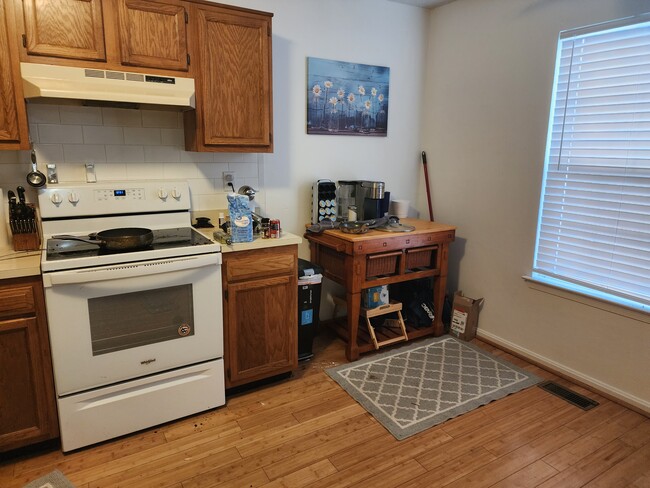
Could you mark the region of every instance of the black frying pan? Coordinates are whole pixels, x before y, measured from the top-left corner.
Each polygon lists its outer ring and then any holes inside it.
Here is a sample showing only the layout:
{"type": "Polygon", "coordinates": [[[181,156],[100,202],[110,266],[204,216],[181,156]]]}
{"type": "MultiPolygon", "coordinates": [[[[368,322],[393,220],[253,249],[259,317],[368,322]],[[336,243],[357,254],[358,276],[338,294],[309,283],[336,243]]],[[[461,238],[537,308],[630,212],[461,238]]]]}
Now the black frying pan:
{"type": "Polygon", "coordinates": [[[114,251],[126,251],[145,248],[151,245],[153,241],[153,233],[150,229],[142,228],[116,228],[91,234],[86,238],[68,235],[62,235],[52,236],[53,239],[70,240],[80,241],[97,245],[107,250],[114,251]]]}

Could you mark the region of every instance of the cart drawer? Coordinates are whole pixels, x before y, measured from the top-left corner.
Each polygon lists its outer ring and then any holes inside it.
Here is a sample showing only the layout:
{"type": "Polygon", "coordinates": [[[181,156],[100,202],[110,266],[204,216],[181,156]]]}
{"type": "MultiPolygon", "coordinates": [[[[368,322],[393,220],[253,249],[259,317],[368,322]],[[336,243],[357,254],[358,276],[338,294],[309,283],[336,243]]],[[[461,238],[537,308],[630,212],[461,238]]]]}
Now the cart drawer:
{"type": "Polygon", "coordinates": [[[428,246],[425,247],[406,250],[405,265],[405,270],[428,269],[433,269],[437,268],[437,262],[438,246],[428,246]]]}
{"type": "Polygon", "coordinates": [[[379,254],[368,255],[366,259],[366,279],[379,276],[387,276],[397,274],[399,271],[399,260],[402,255],[402,251],[397,251],[393,252],[379,254]]]}

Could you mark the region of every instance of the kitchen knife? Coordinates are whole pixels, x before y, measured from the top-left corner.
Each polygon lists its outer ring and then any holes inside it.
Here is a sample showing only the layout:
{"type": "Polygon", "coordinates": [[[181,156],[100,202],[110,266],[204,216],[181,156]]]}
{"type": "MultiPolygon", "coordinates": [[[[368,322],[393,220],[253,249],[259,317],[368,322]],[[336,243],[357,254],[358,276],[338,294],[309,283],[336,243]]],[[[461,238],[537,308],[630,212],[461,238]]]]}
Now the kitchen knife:
{"type": "Polygon", "coordinates": [[[8,190],[7,194],[9,202],[9,216],[10,226],[12,233],[19,233],[16,224],[16,195],[12,190],[8,190]]]}

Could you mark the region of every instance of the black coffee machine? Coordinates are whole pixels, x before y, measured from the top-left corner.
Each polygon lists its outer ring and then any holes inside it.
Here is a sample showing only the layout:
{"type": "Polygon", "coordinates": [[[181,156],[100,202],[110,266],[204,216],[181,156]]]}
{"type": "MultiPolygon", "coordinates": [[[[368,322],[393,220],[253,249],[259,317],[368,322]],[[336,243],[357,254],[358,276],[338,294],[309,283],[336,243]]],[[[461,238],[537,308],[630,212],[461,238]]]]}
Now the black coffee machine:
{"type": "Polygon", "coordinates": [[[378,218],[383,216],[384,200],[384,190],[385,186],[384,182],[376,181],[358,181],[356,185],[356,190],[355,195],[357,208],[358,220],[369,220],[378,218]]]}

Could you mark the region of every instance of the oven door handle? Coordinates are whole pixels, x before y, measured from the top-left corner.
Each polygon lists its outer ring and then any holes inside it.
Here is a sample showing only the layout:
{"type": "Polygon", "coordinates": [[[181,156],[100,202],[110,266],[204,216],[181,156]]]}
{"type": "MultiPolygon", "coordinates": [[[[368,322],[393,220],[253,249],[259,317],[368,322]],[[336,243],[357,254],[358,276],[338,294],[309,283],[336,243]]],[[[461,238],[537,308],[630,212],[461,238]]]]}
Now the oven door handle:
{"type": "Polygon", "coordinates": [[[76,284],[121,279],[186,270],[196,268],[201,268],[212,265],[217,266],[221,263],[221,253],[211,253],[207,254],[156,260],[99,267],[55,272],[43,274],[43,283],[45,288],[60,285],[76,284]]]}

